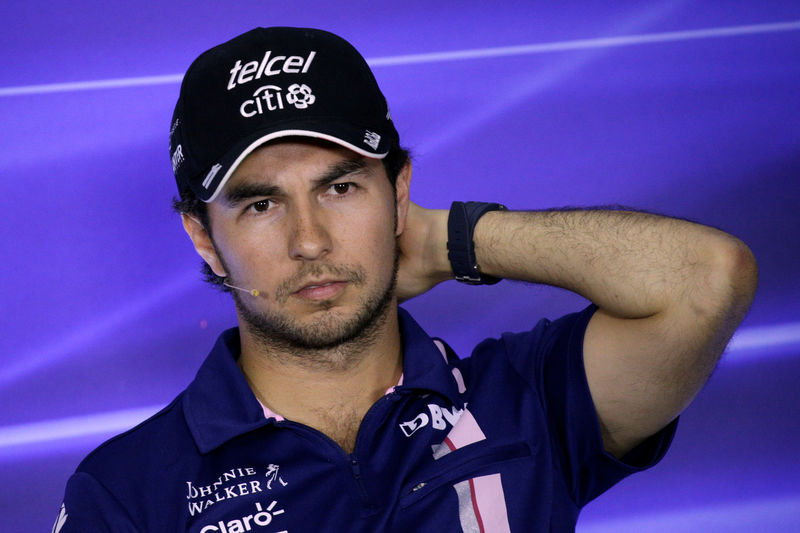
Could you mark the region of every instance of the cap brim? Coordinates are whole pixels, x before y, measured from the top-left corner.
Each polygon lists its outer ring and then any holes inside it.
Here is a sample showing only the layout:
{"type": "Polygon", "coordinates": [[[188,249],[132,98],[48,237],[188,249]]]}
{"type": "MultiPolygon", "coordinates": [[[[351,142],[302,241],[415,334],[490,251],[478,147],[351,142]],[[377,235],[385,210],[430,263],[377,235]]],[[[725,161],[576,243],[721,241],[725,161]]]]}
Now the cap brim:
{"type": "Polygon", "coordinates": [[[351,141],[359,136],[363,135],[364,129],[346,125],[339,125],[334,128],[318,128],[308,129],[308,120],[292,124],[284,124],[282,128],[274,131],[262,132],[249,137],[231,148],[211,170],[207,172],[206,177],[195,192],[202,201],[211,202],[217,198],[227,182],[238,167],[249,155],[259,147],[273,140],[286,137],[308,137],[332,142],[368,158],[383,159],[388,153],[389,138],[382,137],[375,151],[371,151],[355,144],[351,141]],[[332,133],[332,129],[337,130],[336,134],[332,133]],[[348,135],[341,135],[346,131],[348,135]]]}

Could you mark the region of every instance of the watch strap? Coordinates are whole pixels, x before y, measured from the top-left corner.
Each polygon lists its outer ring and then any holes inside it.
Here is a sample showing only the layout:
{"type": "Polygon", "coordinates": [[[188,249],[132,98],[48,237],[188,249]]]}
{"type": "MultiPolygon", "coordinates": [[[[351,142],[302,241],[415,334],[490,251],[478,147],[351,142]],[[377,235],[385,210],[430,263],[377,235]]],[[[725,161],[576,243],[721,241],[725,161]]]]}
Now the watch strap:
{"type": "Polygon", "coordinates": [[[504,205],[496,203],[474,202],[462,202],[454,201],[451,206],[448,218],[448,256],[456,281],[474,285],[485,284],[497,284],[501,278],[481,274],[477,262],[475,254],[473,236],[476,225],[481,216],[490,211],[507,210],[504,205]]]}

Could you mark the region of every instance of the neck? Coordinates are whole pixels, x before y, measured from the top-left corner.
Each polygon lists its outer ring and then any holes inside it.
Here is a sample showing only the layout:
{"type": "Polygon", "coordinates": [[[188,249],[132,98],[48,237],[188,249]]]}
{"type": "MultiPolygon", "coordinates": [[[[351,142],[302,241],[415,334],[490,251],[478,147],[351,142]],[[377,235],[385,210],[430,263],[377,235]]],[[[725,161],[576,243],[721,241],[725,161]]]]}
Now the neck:
{"type": "Polygon", "coordinates": [[[360,420],[372,404],[384,394],[386,390],[397,384],[402,372],[402,351],[396,303],[391,303],[371,331],[335,347],[326,349],[301,349],[267,343],[249,330],[244,323],[240,329],[242,350],[239,363],[252,389],[260,401],[270,409],[288,419],[309,425],[329,434],[332,421],[344,418],[360,420]]]}

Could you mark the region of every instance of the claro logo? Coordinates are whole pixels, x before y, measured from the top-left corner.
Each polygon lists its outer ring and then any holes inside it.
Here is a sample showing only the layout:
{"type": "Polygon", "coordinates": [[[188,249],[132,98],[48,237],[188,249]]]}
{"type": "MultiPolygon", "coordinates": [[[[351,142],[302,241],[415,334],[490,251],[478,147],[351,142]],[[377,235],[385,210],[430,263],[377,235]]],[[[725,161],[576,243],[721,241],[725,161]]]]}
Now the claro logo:
{"type": "MultiPolygon", "coordinates": [[[[278,502],[272,501],[266,509],[263,509],[261,503],[255,502],[256,512],[239,518],[226,521],[222,521],[204,526],[199,533],[237,533],[251,531],[256,527],[261,528],[271,524],[274,517],[283,513],[283,509],[274,509],[278,502]]],[[[285,530],[276,533],[287,533],[285,530]]]]}

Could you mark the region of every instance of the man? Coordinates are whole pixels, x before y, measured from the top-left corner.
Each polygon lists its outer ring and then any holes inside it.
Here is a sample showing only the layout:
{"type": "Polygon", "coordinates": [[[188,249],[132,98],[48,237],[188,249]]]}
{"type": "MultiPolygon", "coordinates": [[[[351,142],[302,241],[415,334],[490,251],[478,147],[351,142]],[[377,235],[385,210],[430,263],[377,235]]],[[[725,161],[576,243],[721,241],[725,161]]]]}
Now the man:
{"type": "Polygon", "coordinates": [[[677,417],[699,391],[753,298],[758,274],[748,247],[730,235],[694,223],[635,212],[590,210],[511,212],[496,204],[455,202],[449,211],[423,209],[409,201],[411,167],[374,78],[360,55],[339,37],[317,30],[270,28],[250,31],[199,56],[186,73],[172,123],[170,146],[184,228],[205,263],[208,279],[233,294],[240,328],[224,332],[191,385],[168,407],[136,428],[102,445],[83,461],[69,481],[57,528],[61,531],[191,531],[195,532],[292,531],[572,531],[582,506],[628,474],[651,466],[663,456],[675,430],[677,417]],[[453,277],[469,283],[491,283],[507,278],[568,288],[594,302],[581,312],[481,343],[469,358],[459,359],[442,340],[430,338],[397,304],[453,277]]]}

